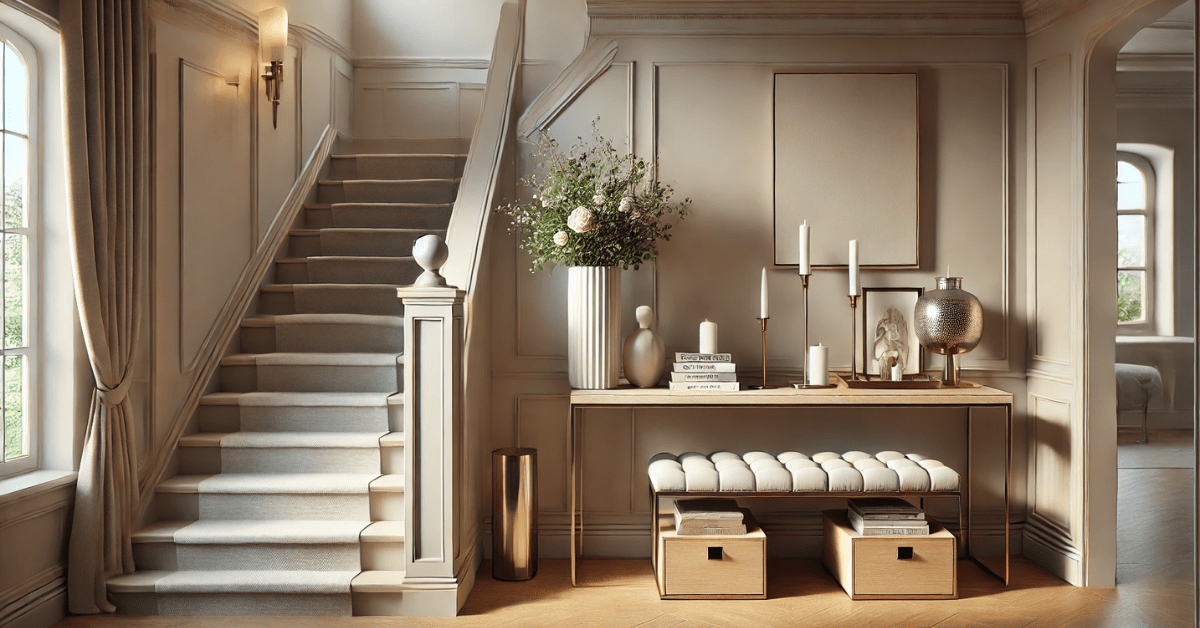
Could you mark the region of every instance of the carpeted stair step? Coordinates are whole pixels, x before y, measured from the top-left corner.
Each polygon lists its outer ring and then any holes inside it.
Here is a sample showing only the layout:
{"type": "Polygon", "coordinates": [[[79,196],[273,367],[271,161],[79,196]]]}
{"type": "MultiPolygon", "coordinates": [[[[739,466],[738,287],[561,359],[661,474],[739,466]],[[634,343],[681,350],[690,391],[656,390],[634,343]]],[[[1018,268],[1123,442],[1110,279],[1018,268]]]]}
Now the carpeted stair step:
{"type": "Polygon", "coordinates": [[[272,353],[268,354],[235,354],[222,359],[220,379],[222,392],[395,392],[401,389],[403,356],[387,353],[272,353]]]}
{"type": "Polygon", "coordinates": [[[436,235],[445,240],[446,230],[422,229],[360,228],[326,228],[324,229],[294,229],[289,232],[289,256],[294,258],[324,256],[363,256],[396,257],[411,255],[413,246],[416,240],[426,235],[436,235]]]}
{"type": "Polygon", "coordinates": [[[297,520],[221,521],[166,521],[153,524],[135,533],[132,537],[135,564],[139,570],[219,571],[266,570],[339,571],[356,571],[360,569],[363,553],[359,538],[371,523],[364,521],[319,521],[297,520]]]}
{"type": "Polygon", "coordinates": [[[387,433],[394,423],[398,428],[401,424],[402,395],[386,392],[247,392],[243,393],[212,393],[201,397],[198,413],[200,432],[328,432],[335,429],[341,432],[387,433]],[[389,397],[396,397],[394,404],[389,402],[389,397]]]}
{"type": "Polygon", "coordinates": [[[243,318],[240,332],[241,350],[245,353],[263,353],[284,352],[297,353],[320,352],[390,352],[401,353],[403,349],[403,318],[394,316],[380,316],[360,314],[292,314],[288,315],[243,318]]]}
{"type": "Polygon", "coordinates": [[[411,285],[423,271],[412,257],[378,257],[323,256],[304,258],[286,258],[275,261],[276,283],[388,284],[411,285]]]}
{"type": "Polygon", "coordinates": [[[425,229],[445,229],[448,225],[453,205],[449,203],[437,203],[388,202],[384,203],[369,203],[305,204],[305,227],[312,229],[335,228],[402,228],[425,229]]]}
{"type": "Polygon", "coordinates": [[[350,616],[353,610],[351,603],[351,582],[358,574],[358,570],[338,571],[302,571],[296,570],[268,571],[232,570],[228,571],[142,571],[108,579],[108,590],[120,613],[134,615],[218,616],[250,615],[269,616],[350,616]]]}
{"type": "Polygon", "coordinates": [[[372,481],[369,487],[371,521],[403,521],[405,516],[404,497],[404,476],[400,473],[383,474],[372,481]]]}
{"type": "Polygon", "coordinates": [[[266,284],[260,288],[259,312],[266,315],[277,315],[303,313],[324,314],[347,313],[403,317],[403,304],[396,291],[402,285],[396,284],[266,284]]]}
{"type": "Polygon", "coordinates": [[[375,521],[365,528],[360,535],[361,549],[360,563],[363,570],[391,570],[402,569],[405,563],[404,546],[404,521],[375,521]]]}
{"type": "Polygon", "coordinates": [[[467,137],[405,138],[357,138],[339,137],[334,146],[333,154],[467,154],[470,148],[471,138],[467,137]]]}
{"type": "Polygon", "coordinates": [[[380,433],[358,432],[242,432],[226,433],[200,432],[182,437],[179,442],[180,474],[235,474],[324,473],[329,472],[375,474],[381,474],[380,433]]]}
{"type": "Polygon", "coordinates": [[[348,474],[334,473],[312,474],[283,473],[279,474],[245,474],[179,475],[163,481],[156,487],[156,494],[159,520],[254,520],[281,519],[314,520],[369,520],[374,507],[370,495],[370,484],[381,476],[374,474],[348,474]]]}
{"type": "Polygon", "coordinates": [[[397,202],[420,203],[453,203],[457,195],[459,179],[414,179],[400,181],[378,180],[319,180],[317,199],[319,203],[386,203],[397,202]]]}
{"type": "Polygon", "coordinates": [[[462,177],[467,155],[463,154],[382,153],[384,154],[334,154],[331,159],[330,179],[351,180],[395,180],[418,179],[450,179],[462,177]]]}

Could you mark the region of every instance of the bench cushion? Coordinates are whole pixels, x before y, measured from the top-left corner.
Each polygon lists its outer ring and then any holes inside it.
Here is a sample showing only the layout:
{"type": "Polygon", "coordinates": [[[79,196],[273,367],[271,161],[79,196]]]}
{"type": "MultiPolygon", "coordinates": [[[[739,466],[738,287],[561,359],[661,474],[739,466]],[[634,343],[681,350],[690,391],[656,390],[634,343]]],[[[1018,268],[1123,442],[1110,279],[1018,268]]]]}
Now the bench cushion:
{"type": "Polygon", "coordinates": [[[678,492],[758,491],[765,492],[954,492],[959,490],[960,478],[958,473],[941,462],[922,455],[886,451],[871,455],[857,450],[842,454],[822,452],[809,456],[800,452],[788,451],[775,456],[766,452],[756,451],[741,455],[731,452],[719,452],[706,456],[694,451],[676,456],[665,451],[651,458],[648,470],[651,483],[656,492],[678,492]]]}

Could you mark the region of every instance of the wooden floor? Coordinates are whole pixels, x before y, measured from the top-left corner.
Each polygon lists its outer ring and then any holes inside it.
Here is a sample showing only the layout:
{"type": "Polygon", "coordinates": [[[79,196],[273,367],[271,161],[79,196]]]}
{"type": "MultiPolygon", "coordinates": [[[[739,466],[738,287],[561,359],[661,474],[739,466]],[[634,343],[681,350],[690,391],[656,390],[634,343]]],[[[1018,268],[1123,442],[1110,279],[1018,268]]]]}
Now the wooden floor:
{"type": "Polygon", "coordinates": [[[589,559],[581,562],[580,587],[571,588],[566,560],[542,559],[536,579],[520,583],[499,582],[490,578],[490,563],[485,562],[461,617],[442,619],[350,618],[253,618],[73,617],[58,623],[55,628],[109,627],[184,628],[229,628],[251,626],[306,628],[442,626],[466,627],[523,626],[677,628],[764,626],[849,627],[990,627],[1169,628],[1194,626],[1192,614],[1191,431],[1152,432],[1150,445],[1124,444],[1134,439],[1121,434],[1119,453],[1118,540],[1118,586],[1114,589],[1077,588],[1064,583],[1022,557],[1013,557],[1011,585],[1006,587],[969,561],[959,561],[959,599],[946,601],[851,601],[816,559],[771,560],[768,571],[769,599],[744,601],[659,601],[648,559],[589,559]]]}

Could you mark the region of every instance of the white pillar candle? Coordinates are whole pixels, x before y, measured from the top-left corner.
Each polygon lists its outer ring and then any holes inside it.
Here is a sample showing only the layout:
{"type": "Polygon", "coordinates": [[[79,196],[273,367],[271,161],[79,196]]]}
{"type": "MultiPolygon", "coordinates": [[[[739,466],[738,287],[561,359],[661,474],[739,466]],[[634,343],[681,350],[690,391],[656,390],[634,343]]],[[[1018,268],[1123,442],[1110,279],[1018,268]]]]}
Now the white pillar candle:
{"type": "Polygon", "coordinates": [[[760,318],[764,319],[768,318],[768,284],[766,267],[762,268],[761,287],[761,291],[760,300],[761,298],[760,309],[761,313],[760,318]]]}
{"type": "Polygon", "coordinates": [[[861,294],[861,289],[859,273],[858,250],[858,244],[857,240],[849,240],[849,277],[848,296],[857,296],[861,294]]]}
{"type": "Polygon", "coordinates": [[[809,250],[810,234],[806,219],[799,228],[799,275],[811,275],[811,270],[809,250]]]}
{"type": "Polygon", "coordinates": [[[706,320],[700,324],[699,333],[699,353],[712,354],[717,352],[717,327],[716,323],[706,320]]]}
{"type": "Polygon", "coordinates": [[[809,346],[808,372],[806,374],[807,385],[828,385],[829,381],[828,372],[828,348],[821,343],[817,346],[809,346]]]}
{"type": "Polygon", "coordinates": [[[901,381],[903,378],[903,365],[901,365],[899,361],[896,361],[891,367],[890,371],[891,377],[889,378],[893,381],[901,381]]]}

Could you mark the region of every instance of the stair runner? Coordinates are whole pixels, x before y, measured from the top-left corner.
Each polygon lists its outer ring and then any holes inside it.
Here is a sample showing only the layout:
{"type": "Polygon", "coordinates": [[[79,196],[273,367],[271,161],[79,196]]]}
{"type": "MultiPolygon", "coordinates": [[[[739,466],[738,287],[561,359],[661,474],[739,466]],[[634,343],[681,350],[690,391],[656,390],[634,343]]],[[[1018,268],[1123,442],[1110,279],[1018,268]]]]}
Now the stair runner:
{"type": "Polygon", "coordinates": [[[317,202],[304,207],[303,227],[290,231],[286,257],[275,260],[274,282],[262,286],[257,314],[242,320],[238,351],[220,362],[220,391],[202,397],[197,418],[199,432],[181,438],[178,448],[179,475],[163,481],[156,489],[158,521],[133,535],[136,572],[109,580],[109,593],[121,613],[147,615],[334,615],[375,614],[387,604],[354,602],[373,593],[397,591],[403,576],[403,441],[402,426],[403,310],[395,289],[412,283],[421,271],[410,255],[414,240],[430,232],[444,237],[465,161],[466,141],[455,138],[427,140],[342,140],[331,159],[330,179],[318,182],[317,202]]]}

